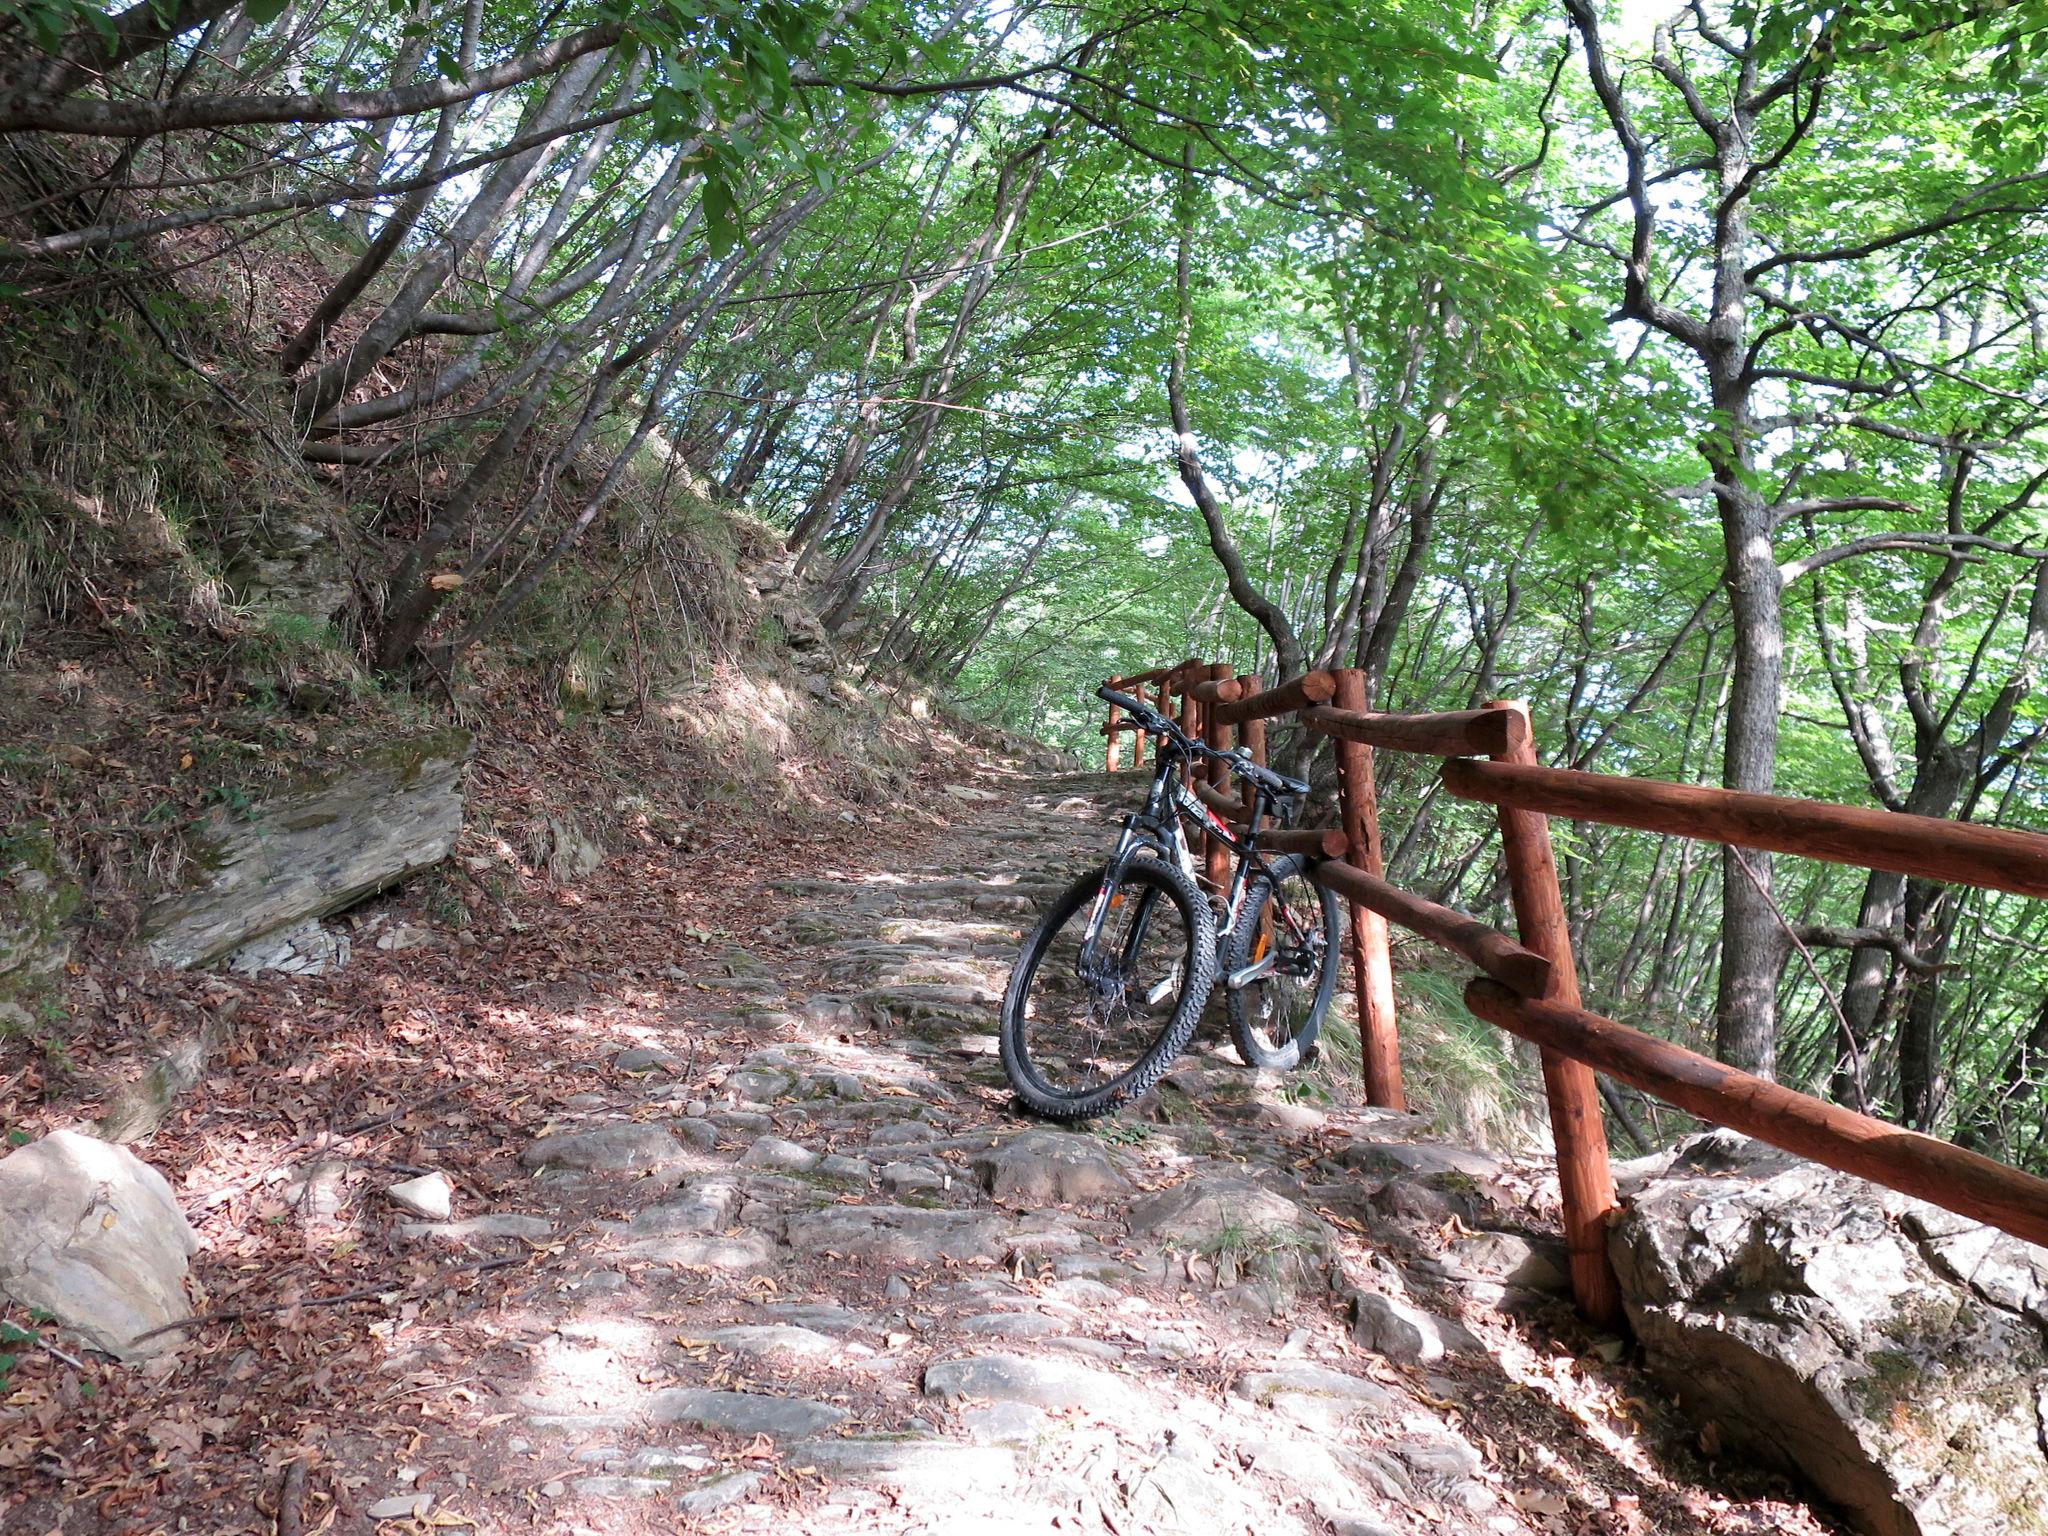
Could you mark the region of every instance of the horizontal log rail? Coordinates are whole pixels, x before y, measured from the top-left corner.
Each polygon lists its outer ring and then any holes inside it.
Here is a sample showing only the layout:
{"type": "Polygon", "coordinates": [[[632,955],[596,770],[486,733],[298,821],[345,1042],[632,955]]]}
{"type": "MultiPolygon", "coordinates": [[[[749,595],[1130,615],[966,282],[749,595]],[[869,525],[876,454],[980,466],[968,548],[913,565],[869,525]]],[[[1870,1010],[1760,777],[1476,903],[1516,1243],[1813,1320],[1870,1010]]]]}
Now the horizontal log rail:
{"type": "Polygon", "coordinates": [[[1583,1009],[1521,996],[1494,981],[1475,979],[1465,988],[1466,1005],[1482,1019],[1548,1049],[1567,1055],[1704,1119],[1740,1131],[1788,1151],[1991,1225],[2029,1242],[2048,1245],[2048,1182],[1947,1142],[1883,1122],[1743,1072],[1583,1009]]]}
{"type": "Polygon", "coordinates": [[[2031,897],[2048,896],[2048,835],[1889,811],[1651,780],[1501,763],[1450,762],[1441,770],[1445,788],[1458,797],[1566,817],[1788,854],[1948,883],[1975,885],[2031,897]]]}
{"type": "MultiPolygon", "coordinates": [[[[1404,1107],[1385,924],[1390,921],[1467,960],[1483,974],[1466,987],[1466,1004],[1479,1018],[1538,1045],[1554,1137],[1575,1296],[1588,1317],[1610,1327],[1622,1323],[1618,1288],[1603,1238],[1615,1199],[1593,1070],[1603,1072],[1699,1117],[2048,1246],[2048,1180],[1717,1063],[1582,1008],[1547,818],[1560,816],[2037,897],[2048,897],[2048,835],[1863,808],[1539,766],[1526,708],[1505,702],[1465,711],[1404,715],[1370,711],[1362,672],[1311,671],[1271,688],[1194,659],[1122,681],[1155,683],[1162,713],[1179,697],[1181,727],[1216,747],[1239,741],[1264,765],[1267,721],[1284,716],[1336,743],[1342,831],[1278,830],[1260,833],[1266,847],[1321,856],[1310,877],[1347,901],[1366,1095],[1374,1106],[1404,1107]],[[1496,806],[1520,939],[1386,882],[1381,863],[1373,758],[1375,748],[1443,757],[1442,783],[1455,797],[1496,806]]],[[[1241,826],[1250,813],[1222,784],[1198,780],[1191,785],[1204,804],[1241,826]]],[[[1208,869],[1228,869],[1220,841],[1210,839],[1208,869]]],[[[1118,729],[1108,731],[1113,770],[1118,729]]]]}
{"type": "Polygon", "coordinates": [[[1313,670],[1272,689],[1257,692],[1220,704],[1217,711],[1219,720],[1227,726],[1294,713],[1310,706],[1328,702],[1334,695],[1337,681],[1331,672],[1313,670]]]}
{"type": "Polygon", "coordinates": [[[1304,709],[1300,717],[1310,729],[1324,735],[1369,746],[1456,758],[1476,754],[1492,755],[1510,753],[1527,735],[1526,715],[1509,709],[1486,709],[1419,715],[1380,714],[1325,707],[1304,709]]]}
{"type": "Polygon", "coordinates": [[[1531,997],[1541,996],[1550,985],[1551,963],[1502,933],[1462,913],[1397,888],[1381,878],[1341,861],[1318,865],[1311,873],[1315,882],[1370,908],[1384,917],[1461,956],[1516,993],[1531,997]]]}
{"type": "Polygon", "coordinates": [[[1187,695],[1204,704],[1215,704],[1231,702],[1236,699],[1239,689],[1236,679],[1212,679],[1191,685],[1184,690],[1187,695]]]}
{"type": "Polygon", "coordinates": [[[1348,841],[1341,829],[1283,829],[1263,829],[1259,835],[1260,846],[1266,850],[1286,854],[1296,854],[1325,859],[1340,859],[1346,851],[1348,841]]]}

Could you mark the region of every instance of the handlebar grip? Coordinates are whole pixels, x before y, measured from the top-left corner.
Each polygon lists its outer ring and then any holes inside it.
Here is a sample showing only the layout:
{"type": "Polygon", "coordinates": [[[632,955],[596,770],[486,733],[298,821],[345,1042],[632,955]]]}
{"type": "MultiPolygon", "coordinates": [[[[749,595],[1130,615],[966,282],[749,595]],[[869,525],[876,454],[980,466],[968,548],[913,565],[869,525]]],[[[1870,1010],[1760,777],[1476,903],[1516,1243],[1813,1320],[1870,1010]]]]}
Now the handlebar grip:
{"type": "Polygon", "coordinates": [[[1098,697],[1113,706],[1123,709],[1134,717],[1141,717],[1150,712],[1140,700],[1105,685],[1096,690],[1098,697]]]}

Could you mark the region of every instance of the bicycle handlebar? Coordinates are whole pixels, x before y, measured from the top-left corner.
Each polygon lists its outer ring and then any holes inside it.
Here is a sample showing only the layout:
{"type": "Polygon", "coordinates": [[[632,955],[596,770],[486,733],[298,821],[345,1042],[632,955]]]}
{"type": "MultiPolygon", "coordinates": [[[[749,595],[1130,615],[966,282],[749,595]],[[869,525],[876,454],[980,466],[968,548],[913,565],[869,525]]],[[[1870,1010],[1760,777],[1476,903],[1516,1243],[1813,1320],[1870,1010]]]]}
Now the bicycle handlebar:
{"type": "Polygon", "coordinates": [[[1104,684],[1096,690],[1097,696],[1113,706],[1125,711],[1140,730],[1167,738],[1190,757],[1227,761],[1238,775],[1277,794],[1307,794],[1309,785],[1254,764],[1242,749],[1227,751],[1213,748],[1183,732],[1176,723],[1137,699],[1104,684]]]}

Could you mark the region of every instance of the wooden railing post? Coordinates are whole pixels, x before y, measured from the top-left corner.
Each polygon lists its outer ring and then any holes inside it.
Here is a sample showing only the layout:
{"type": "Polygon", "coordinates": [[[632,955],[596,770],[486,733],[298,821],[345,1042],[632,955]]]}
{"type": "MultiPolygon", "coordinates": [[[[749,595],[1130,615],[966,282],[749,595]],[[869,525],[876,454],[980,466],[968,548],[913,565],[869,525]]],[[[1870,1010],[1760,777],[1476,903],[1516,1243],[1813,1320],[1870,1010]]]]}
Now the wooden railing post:
{"type": "MultiPolygon", "coordinates": [[[[1362,1070],[1368,1104],[1402,1111],[1407,1108],[1402,1076],[1388,932],[1384,918],[1355,901],[1350,901],[1350,944],[1354,972],[1362,1070]]],[[[1377,877],[1384,875],[1371,747],[1340,739],[1335,743],[1341,816],[1348,847],[1347,861],[1377,877]]],[[[1334,701],[1337,708],[1364,711],[1366,700],[1364,674],[1355,668],[1337,671],[1334,701]]]]}
{"type": "MultiPolygon", "coordinates": [[[[1598,1326],[1621,1327],[1623,1317],[1618,1283],[1607,1249],[1607,1220],[1616,1203],[1598,1087],[1590,1067],[1545,1048],[1540,1056],[1553,1133],[1574,1291],[1581,1312],[1598,1326]]],[[[1578,1008],[1580,999],[1571,940],[1546,816],[1502,805],[1497,811],[1512,899],[1522,944],[1551,963],[1544,1000],[1578,1008]]],[[[1534,765],[1539,761],[1531,732],[1524,730],[1507,750],[1493,755],[1497,761],[1534,765]]],[[[1489,707],[1513,709],[1527,719],[1527,707],[1516,701],[1496,701],[1489,707]]]]}
{"type": "Polygon", "coordinates": [[[1113,703],[1108,706],[1106,737],[1105,772],[1112,774],[1118,772],[1121,765],[1120,758],[1119,707],[1113,703]]]}
{"type": "MultiPolygon", "coordinates": [[[[1237,726],[1238,744],[1248,751],[1254,763],[1262,767],[1269,766],[1265,717],[1252,717],[1237,726]]],[[[1263,681],[1258,675],[1244,675],[1237,678],[1239,699],[1249,698],[1263,691],[1263,681]]],[[[1261,910],[1260,931],[1267,946],[1272,944],[1273,903],[1269,902],[1261,910]]],[[[1246,824],[1249,831],[1260,831],[1259,821],[1249,817],[1246,824]]],[[[1248,803],[1255,803],[1255,797],[1250,797],[1248,803]]]]}
{"type": "MultiPolygon", "coordinates": [[[[1244,721],[1238,726],[1238,741],[1251,755],[1253,762],[1262,767],[1268,766],[1266,724],[1264,717],[1255,717],[1244,721]]],[[[1240,701],[1264,690],[1263,680],[1258,675],[1244,675],[1237,679],[1240,701]]]]}
{"type": "MultiPolygon", "coordinates": [[[[1145,760],[1147,739],[1143,731],[1135,730],[1131,733],[1132,745],[1132,766],[1134,770],[1143,770],[1145,760]]],[[[1142,704],[1146,702],[1144,683],[1132,685],[1132,696],[1142,704]]]]}
{"type": "MultiPolygon", "coordinates": [[[[1212,833],[1205,833],[1205,874],[1211,886],[1218,891],[1227,890],[1230,881],[1231,853],[1221,838],[1212,833]]],[[[1228,750],[1233,740],[1234,728],[1224,723],[1216,704],[1206,703],[1202,709],[1203,741],[1214,750],[1228,750]]],[[[1203,777],[1217,793],[1228,794],[1231,788],[1231,778],[1226,764],[1212,759],[1208,762],[1203,777]]],[[[1197,681],[1222,682],[1233,677],[1233,668],[1217,663],[1198,674],[1197,681]]]]}

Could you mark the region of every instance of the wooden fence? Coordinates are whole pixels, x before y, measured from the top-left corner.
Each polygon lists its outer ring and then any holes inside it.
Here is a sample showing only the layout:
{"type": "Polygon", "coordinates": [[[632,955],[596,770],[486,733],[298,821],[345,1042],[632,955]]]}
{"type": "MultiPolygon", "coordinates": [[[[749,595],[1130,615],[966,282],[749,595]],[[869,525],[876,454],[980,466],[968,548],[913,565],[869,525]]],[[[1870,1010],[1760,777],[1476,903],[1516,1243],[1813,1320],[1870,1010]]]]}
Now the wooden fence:
{"type": "MultiPolygon", "coordinates": [[[[1363,675],[1354,669],[1311,672],[1270,689],[1223,666],[1193,660],[1109,682],[1146,701],[1215,748],[1242,746],[1266,763],[1266,721],[1287,715],[1336,742],[1341,832],[1293,831],[1267,837],[1285,848],[1325,855],[1313,878],[1347,900],[1365,1090],[1372,1105],[1405,1110],[1387,924],[1393,922],[1467,959],[1481,974],[1466,987],[1465,1004],[1480,1018],[1537,1045],[1552,1124],[1575,1296],[1588,1318],[1613,1327],[1623,1319],[1604,1234],[1616,1202],[1595,1069],[1697,1116],[1994,1226],[2029,1242],[2048,1245],[2048,1181],[1946,1142],[1885,1123],[1727,1066],[1583,1009],[1548,824],[1550,814],[2035,896],[2048,896],[2048,836],[1898,813],[1540,766],[1526,706],[1505,700],[1477,710],[1403,716],[1366,711],[1363,675]],[[1389,884],[1384,877],[1373,763],[1376,748],[1444,757],[1442,786],[1454,796],[1496,806],[1518,938],[1389,884]]],[[[1218,813],[1241,825],[1249,818],[1222,764],[1209,763],[1193,788],[1218,813]]],[[[1105,727],[1107,768],[1119,771],[1123,735],[1136,729],[1113,705],[1105,727]]],[[[1229,850],[1212,837],[1204,853],[1210,880],[1227,878],[1229,850]]],[[[1132,765],[1141,767],[1147,739],[1133,734],[1132,765]]]]}

